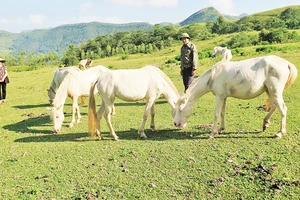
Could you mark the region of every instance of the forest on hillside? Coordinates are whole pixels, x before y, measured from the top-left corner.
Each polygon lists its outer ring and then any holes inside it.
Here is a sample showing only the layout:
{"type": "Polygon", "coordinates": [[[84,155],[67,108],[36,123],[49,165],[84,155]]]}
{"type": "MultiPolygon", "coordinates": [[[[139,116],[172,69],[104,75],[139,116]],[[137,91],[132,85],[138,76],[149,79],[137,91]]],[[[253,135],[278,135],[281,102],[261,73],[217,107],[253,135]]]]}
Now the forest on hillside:
{"type": "MultiPolygon", "coordinates": [[[[99,36],[86,42],[82,42],[80,45],[70,44],[61,57],[56,53],[37,54],[36,52],[28,53],[24,51],[17,54],[18,55],[9,54],[5,57],[8,66],[30,66],[34,67],[38,65],[41,66],[53,65],[66,66],[78,65],[79,61],[86,58],[97,59],[117,55],[121,55],[125,57],[129,54],[133,54],[142,53],[146,54],[159,51],[174,44],[174,40],[179,40],[179,35],[183,32],[188,32],[190,36],[195,40],[205,40],[210,39],[218,35],[235,33],[229,41],[223,45],[233,49],[247,46],[279,43],[298,42],[300,38],[296,31],[292,31],[300,28],[300,9],[292,8],[288,8],[277,15],[257,16],[246,16],[236,21],[230,21],[221,16],[214,22],[202,23],[195,23],[181,27],[177,27],[173,25],[155,25],[152,30],[139,30],[119,32],[99,36]],[[254,31],[257,34],[250,33],[254,31]]],[[[208,52],[199,52],[199,58],[210,56],[208,52]]]]}

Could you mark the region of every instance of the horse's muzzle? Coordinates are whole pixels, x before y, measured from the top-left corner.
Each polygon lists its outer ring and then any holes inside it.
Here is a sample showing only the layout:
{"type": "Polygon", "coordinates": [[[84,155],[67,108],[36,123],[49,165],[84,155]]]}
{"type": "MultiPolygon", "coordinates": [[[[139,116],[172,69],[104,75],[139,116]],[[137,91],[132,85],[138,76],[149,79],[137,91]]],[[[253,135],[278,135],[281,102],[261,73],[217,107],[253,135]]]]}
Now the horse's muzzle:
{"type": "Polygon", "coordinates": [[[186,123],[174,122],[174,125],[179,128],[182,129],[184,129],[186,127],[186,123]]]}

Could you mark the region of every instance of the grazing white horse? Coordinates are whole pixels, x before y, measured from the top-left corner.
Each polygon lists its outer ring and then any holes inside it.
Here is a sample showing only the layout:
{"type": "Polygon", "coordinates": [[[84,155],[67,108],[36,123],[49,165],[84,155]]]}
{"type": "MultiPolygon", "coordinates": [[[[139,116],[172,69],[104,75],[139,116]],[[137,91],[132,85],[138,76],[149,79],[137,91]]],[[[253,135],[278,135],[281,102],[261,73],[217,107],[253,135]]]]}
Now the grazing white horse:
{"type": "Polygon", "coordinates": [[[178,93],[176,88],[172,82],[161,70],[154,66],[149,65],[139,69],[113,70],[108,71],[102,74],[96,82],[91,86],[88,111],[89,125],[89,132],[92,137],[96,134],[101,140],[102,138],[100,128],[100,121],[104,113],[105,113],[104,117],[109,127],[111,136],[116,140],[119,139],[114,130],[111,123],[111,115],[114,103],[116,97],[125,101],[138,101],[144,99],[146,100],[146,105],[143,117],[143,119],[138,132],[141,138],[147,138],[144,132],[144,127],[150,111],[151,111],[151,121],[150,128],[154,131],[158,131],[155,127],[154,119],[155,109],[154,111],[155,100],[163,95],[171,106],[173,114],[176,102],[178,99],[178,93]],[[96,112],[96,105],[94,95],[94,89],[97,88],[102,99],[102,103],[97,113],[96,112]]]}
{"type": "Polygon", "coordinates": [[[69,125],[70,128],[74,126],[75,123],[80,123],[81,117],[78,104],[78,96],[89,96],[89,93],[91,85],[102,73],[108,70],[105,66],[96,66],[83,71],[82,70],[69,72],[63,80],[58,89],[55,96],[53,103],[53,108],[50,109],[50,117],[54,124],[54,132],[59,133],[61,129],[62,124],[64,120],[64,116],[63,109],[65,101],[68,96],[72,99],[72,119],[69,125]],[[75,115],[77,111],[77,120],[76,122],[75,115]]]}
{"type": "Polygon", "coordinates": [[[48,88],[47,90],[50,104],[52,105],[53,103],[53,99],[55,98],[56,92],[61,83],[65,77],[69,72],[73,72],[80,71],[80,69],[78,67],[74,66],[71,67],[59,68],[55,70],[54,75],[50,84],[49,90],[48,88]]]}
{"type": "Polygon", "coordinates": [[[220,132],[225,129],[225,110],[227,97],[232,97],[240,99],[249,99],[254,98],[265,92],[266,92],[271,103],[271,108],[269,112],[263,120],[263,132],[270,124],[270,118],[276,109],[277,107],[281,115],[281,124],[279,132],[274,136],[277,138],[281,138],[282,134],[286,133],[286,119],[287,107],[284,102],[283,97],[283,90],[292,85],[297,76],[297,69],[293,64],[277,56],[264,56],[266,57],[261,57],[244,60],[236,62],[220,62],[197,78],[189,88],[184,96],[180,97],[176,105],[176,113],[174,119],[174,125],[180,128],[184,128],[190,115],[192,114],[193,106],[198,99],[206,93],[211,92],[216,96],[216,105],[213,128],[209,138],[213,138],[215,134],[219,133],[218,126],[218,120],[221,114],[221,123],[220,132]]]}
{"type": "Polygon", "coordinates": [[[221,54],[222,56],[222,60],[220,61],[230,61],[232,58],[231,50],[227,49],[227,47],[215,46],[212,55],[212,57],[218,56],[216,55],[221,54]]]}

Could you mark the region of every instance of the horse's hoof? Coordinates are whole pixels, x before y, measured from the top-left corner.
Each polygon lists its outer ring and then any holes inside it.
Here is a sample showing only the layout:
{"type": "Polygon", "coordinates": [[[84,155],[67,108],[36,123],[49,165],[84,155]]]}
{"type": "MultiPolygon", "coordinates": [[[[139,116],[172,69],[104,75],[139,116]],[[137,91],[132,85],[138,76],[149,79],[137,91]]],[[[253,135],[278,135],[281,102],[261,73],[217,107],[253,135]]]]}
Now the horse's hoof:
{"type": "Polygon", "coordinates": [[[210,135],[206,138],[209,139],[213,139],[215,137],[212,135],[210,135]]]}
{"type": "Polygon", "coordinates": [[[282,138],[282,134],[281,133],[277,133],[274,137],[276,139],[281,139],[282,138]]]}
{"type": "Polygon", "coordinates": [[[147,136],[145,135],[140,135],[140,139],[147,139],[147,136]]]}

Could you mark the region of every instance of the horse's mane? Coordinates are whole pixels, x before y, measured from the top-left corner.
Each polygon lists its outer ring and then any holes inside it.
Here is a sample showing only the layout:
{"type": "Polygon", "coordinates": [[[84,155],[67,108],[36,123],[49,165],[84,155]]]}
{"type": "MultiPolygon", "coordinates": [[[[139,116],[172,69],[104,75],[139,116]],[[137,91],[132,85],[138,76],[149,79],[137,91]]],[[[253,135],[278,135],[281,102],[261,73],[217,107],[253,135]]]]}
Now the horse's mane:
{"type": "Polygon", "coordinates": [[[179,93],[176,87],[169,77],[161,70],[157,67],[153,66],[154,70],[155,68],[157,72],[158,71],[161,75],[167,82],[172,89],[178,97],[179,95],[179,93]]]}
{"type": "Polygon", "coordinates": [[[68,90],[70,81],[74,78],[75,74],[71,72],[69,72],[63,80],[58,89],[56,92],[56,93],[55,97],[53,101],[53,105],[57,106],[61,106],[56,104],[60,103],[63,100],[67,98],[69,92],[68,90]]]}
{"type": "Polygon", "coordinates": [[[192,90],[202,78],[203,77],[210,73],[212,73],[214,66],[211,68],[210,68],[203,73],[193,81],[186,91],[186,96],[190,95],[192,90]]]}

